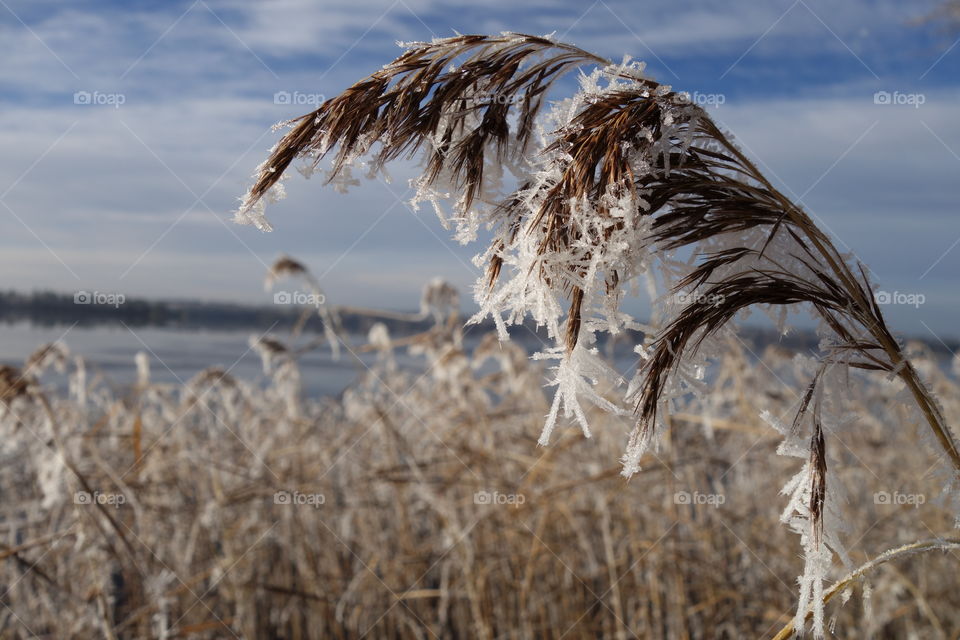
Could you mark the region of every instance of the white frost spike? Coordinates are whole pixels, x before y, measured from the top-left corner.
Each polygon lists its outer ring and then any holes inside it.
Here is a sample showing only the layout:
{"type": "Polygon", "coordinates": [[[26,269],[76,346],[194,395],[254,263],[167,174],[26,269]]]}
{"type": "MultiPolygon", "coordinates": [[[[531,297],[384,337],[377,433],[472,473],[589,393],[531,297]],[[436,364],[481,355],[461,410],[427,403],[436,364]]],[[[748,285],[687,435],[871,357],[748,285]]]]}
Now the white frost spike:
{"type": "Polygon", "coordinates": [[[640,461],[643,456],[651,447],[654,442],[660,426],[658,423],[645,430],[637,426],[633,429],[624,455],[622,459],[623,468],[621,472],[622,476],[628,479],[641,470],[640,461]]]}
{"type": "MultiPolygon", "coordinates": [[[[265,207],[267,202],[274,203],[285,198],[286,194],[281,180],[272,186],[262,198],[254,198],[250,192],[242,199],[240,205],[233,218],[234,223],[245,225],[252,225],[262,232],[269,232],[273,230],[265,215],[265,207]]],[[[264,171],[263,164],[257,170],[255,177],[260,175],[264,171]]]]}
{"type": "Polygon", "coordinates": [[[559,359],[559,364],[552,369],[557,373],[548,386],[557,387],[550,411],[538,442],[542,446],[546,446],[556,425],[561,407],[565,418],[575,417],[585,437],[590,437],[591,433],[587,419],[580,402],[581,396],[607,412],[622,415],[627,414],[624,410],[600,395],[595,388],[599,379],[609,377],[612,371],[596,354],[579,344],[568,354],[561,346],[532,356],[536,360],[559,359]]]}
{"type": "Polygon", "coordinates": [[[238,224],[255,226],[259,230],[265,232],[271,232],[273,229],[265,217],[265,204],[263,200],[259,200],[251,204],[247,202],[242,202],[241,206],[234,214],[233,221],[238,224]]]}

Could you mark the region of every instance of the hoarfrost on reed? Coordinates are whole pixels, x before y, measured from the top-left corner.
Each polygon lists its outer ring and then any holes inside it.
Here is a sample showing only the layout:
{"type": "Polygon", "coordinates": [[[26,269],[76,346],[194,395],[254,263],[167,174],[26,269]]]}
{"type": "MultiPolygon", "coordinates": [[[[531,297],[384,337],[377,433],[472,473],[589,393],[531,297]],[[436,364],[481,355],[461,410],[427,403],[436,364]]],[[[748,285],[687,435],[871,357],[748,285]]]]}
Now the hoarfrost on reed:
{"type": "Polygon", "coordinates": [[[261,167],[236,219],[267,229],[262,202],[273,197],[287,168],[300,157],[312,172],[327,155],[333,156],[327,179],[353,181],[351,167],[377,178],[390,160],[418,155],[424,163],[413,205],[427,201],[460,241],[473,241],[482,230],[490,235],[489,245],[475,260],[487,268],[473,291],[480,310],[472,321],[492,316],[504,340],[509,327],[531,317],[557,344],[534,357],[558,360],[553,372],[554,397],[539,442],[546,445],[561,418],[576,420],[585,435],[592,434],[586,407],[592,404],[617,417],[633,406],[639,417],[626,442],[622,473],[630,477],[641,470],[640,460],[661,440],[670,416],[684,397],[710,393],[703,376],[735,331],[732,322],[755,306],[766,310],[784,333],[787,308],[801,306],[818,318],[821,347],[785,438],[787,450],[804,440],[806,465],[786,491],[792,498],[783,519],[799,532],[806,557],[797,610],[797,629],[812,604],[814,634],[824,635],[821,586],[834,551],[841,555],[839,502],[832,500],[831,457],[839,426],[823,413],[836,387],[822,384],[827,377],[847,387],[850,370],[876,371],[894,376],[926,424],[936,465],[943,454],[949,492],[958,485],[960,450],[936,399],[886,324],[865,268],[841,253],[802,208],[778,191],[706,112],[683,94],[644,75],[644,64],[626,59],[618,65],[549,37],[507,33],[497,36],[466,35],[408,44],[402,56],[290,124],[291,128],[261,167]],[[616,335],[628,329],[646,329],[647,338],[637,351],[646,361],[621,398],[603,397],[596,389],[623,384],[621,375],[595,358],[598,334],[616,335]],[[624,297],[654,283],[657,326],[645,327],[621,309],[624,297]],[[549,104],[547,94],[559,76],[584,66],[595,67],[579,76],[579,89],[572,97],[549,104]]]}

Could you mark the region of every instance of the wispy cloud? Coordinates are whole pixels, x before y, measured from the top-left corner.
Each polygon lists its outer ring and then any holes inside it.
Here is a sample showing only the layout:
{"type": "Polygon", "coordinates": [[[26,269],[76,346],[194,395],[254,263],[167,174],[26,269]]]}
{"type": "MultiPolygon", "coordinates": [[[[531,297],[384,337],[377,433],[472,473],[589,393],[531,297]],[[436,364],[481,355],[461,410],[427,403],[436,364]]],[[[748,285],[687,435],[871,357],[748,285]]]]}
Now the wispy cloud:
{"type": "MultiPolygon", "coordinates": [[[[31,230],[1,209],[0,263],[8,286],[66,288],[70,276],[53,251],[91,288],[131,287],[139,294],[255,298],[263,264],[282,251],[309,258],[318,273],[333,265],[324,285],[347,303],[398,306],[415,303],[421,281],[434,272],[467,284],[471,252],[452,243],[428,211],[413,217],[383,185],[367,183],[346,197],[293,176],[288,200],[274,210],[277,231],[270,235],[223,225],[252,172],[279,134],[267,132],[272,124],[310,109],[310,101],[334,94],[397,54],[396,40],[425,39],[454,32],[566,32],[565,38],[614,58],[630,52],[678,88],[722,93],[725,101],[714,112],[779,181],[804,198],[804,202],[892,287],[926,287],[927,299],[952,302],[926,307],[924,321],[939,330],[956,326],[948,274],[960,269],[960,251],[946,251],[960,235],[954,204],[959,163],[946,148],[960,152],[960,126],[954,122],[960,52],[948,53],[921,81],[920,77],[945,49],[927,33],[905,22],[920,9],[889,1],[721,2],[558,2],[538,0],[522,5],[500,0],[473,6],[434,0],[279,0],[268,3],[210,0],[150,4],[100,3],[95,6],[21,0],[0,11],[0,37],[17,55],[17,63],[0,67],[0,193],[23,175],[3,200],[31,230]],[[924,94],[923,106],[874,104],[876,91],[924,94]],[[275,102],[278,91],[305,96],[300,104],[275,102]],[[76,92],[90,93],[90,104],[75,104],[76,92]],[[920,283],[918,276],[946,252],[920,283]],[[69,128],[55,149],[42,155],[69,128]]],[[[402,191],[409,170],[400,166],[392,190],[402,191]]]]}

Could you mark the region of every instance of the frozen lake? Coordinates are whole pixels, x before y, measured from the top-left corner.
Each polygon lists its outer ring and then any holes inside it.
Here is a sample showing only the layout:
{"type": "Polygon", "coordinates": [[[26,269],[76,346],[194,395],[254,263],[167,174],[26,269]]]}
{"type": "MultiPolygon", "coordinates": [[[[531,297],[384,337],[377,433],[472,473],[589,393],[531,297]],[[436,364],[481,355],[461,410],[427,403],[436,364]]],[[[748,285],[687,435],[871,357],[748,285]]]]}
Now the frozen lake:
{"type": "MultiPolygon", "coordinates": [[[[142,350],[150,357],[152,381],[173,383],[184,382],[206,367],[218,366],[228,370],[235,377],[253,382],[265,380],[259,355],[249,347],[249,337],[261,335],[254,331],[183,330],[170,328],[109,326],[66,327],[60,326],[46,327],[20,323],[0,325],[0,362],[21,367],[25,359],[41,344],[61,340],[66,343],[72,354],[81,356],[86,360],[89,380],[99,373],[108,383],[121,387],[129,385],[136,377],[135,355],[142,350]]],[[[353,355],[342,349],[339,361],[333,359],[330,349],[324,346],[299,357],[303,378],[303,393],[311,396],[338,395],[376,358],[370,353],[353,355]]],[[[416,368],[418,361],[406,357],[405,365],[416,368]]],[[[302,336],[296,344],[304,345],[310,340],[302,336]]],[[[287,335],[275,334],[277,338],[286,342],[287,335]]],[[[354,336],[354,344],[363,344],[362,340],[354,336]]]]}

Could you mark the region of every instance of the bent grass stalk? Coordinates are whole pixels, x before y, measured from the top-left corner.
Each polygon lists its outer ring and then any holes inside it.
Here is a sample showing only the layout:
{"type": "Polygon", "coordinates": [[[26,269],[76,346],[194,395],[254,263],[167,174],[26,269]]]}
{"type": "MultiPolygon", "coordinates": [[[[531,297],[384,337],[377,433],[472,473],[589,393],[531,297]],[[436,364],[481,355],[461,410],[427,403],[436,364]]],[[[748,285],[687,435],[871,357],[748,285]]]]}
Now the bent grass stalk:
{"type": "MultiPolygon", "coordinates": [[[[934,551],[951,551],[960,550],[960,537],[950,539],[931,539],[914,542],[887,551],[870,561],[865,563],[836,582],[824,593],[823,604],[827,604],[837,595],[870,572],[885,564],[918,554],[934,551]]],[[[795,635],[795,624],[792,620],[773,636],[772,640],[787,640],[795,635]]],[[[806,616],[807,620],[812,616],[812,612],[808,612],[806,616]]]]}

